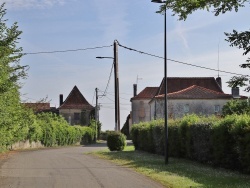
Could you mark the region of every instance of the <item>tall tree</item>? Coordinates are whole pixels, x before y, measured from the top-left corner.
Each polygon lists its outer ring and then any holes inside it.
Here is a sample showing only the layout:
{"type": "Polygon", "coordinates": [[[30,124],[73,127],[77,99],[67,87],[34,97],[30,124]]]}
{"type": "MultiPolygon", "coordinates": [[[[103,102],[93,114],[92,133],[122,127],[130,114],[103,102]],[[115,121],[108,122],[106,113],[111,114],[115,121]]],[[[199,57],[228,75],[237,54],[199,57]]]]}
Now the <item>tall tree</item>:
{"type": "MultiPolygon", "coordinates": [[[[246,5],[250,5],[250,0],[166,0],[166,2],[164,5],[160,6],[160,10],[156,12],[161,13],[168,9],[172,10],[173,14],[178,16],[180,20],[186,20],[188,16],[197,10],[205,10],[213,12],[215,16],[231,11],[238,11],[242,7],[246,5]]],[[[227,37],[226,41],[230,42],[230,46],[235,46],[239,48],[244,50],[243,55],[247,55],[250,51],[250,31],[243,31],[239,32],[234,29],[232,33],[225,33],[226,37],[227,37]]],[[[250,87],[247,83],[247,81],[250,81],[250,78],[246,76],[234,76],[228,81],[229,87],[239,87],[246,86],[245,90],[250,92],[250,87]]],[[[240,65],[241,68],[250,68],[250,58],[248,58],[245,63],[240,65]]]]}
{"type": "Polygon", "coordinates": [[[4,5],[3,3],[0,7],[0,93],[3,93],[13,88],[14,87],[19,86],[18,81],[21,78],[25,78],[26,74],[25,67],[27,66],[21,66],[19,62],[23,54],[20,52],[22,52],[22,48],[18,47],[17,46],[19,38],[22,32],[18,30],[18,27],[16,22],[10,27],[8,27],[6,23],[7,21],[4,17],[6,13],[6,9],[4,9],[4,5]]]}
{"type": "Polygon", "coordinates": [[[23,139],[27,133],[28,129],[28,125],[30,122],[29,113],[23,109],[20,103],[20,97],[19,90],[20,86],[19,81],[21,78],[25,78],[26,74],[25,66],[20,66],[20,59],[22,56],[22,48],[18,47],[17,46],[19,38],[22,32],[18,30],[17,22],[12,25],[13,26],[8,27],[7,20],[3,18],[6,14],[6,10],[4,8],[4,3],[0,7],[0,139],[0,150],[6,146],[16,141],[23,139]]]}

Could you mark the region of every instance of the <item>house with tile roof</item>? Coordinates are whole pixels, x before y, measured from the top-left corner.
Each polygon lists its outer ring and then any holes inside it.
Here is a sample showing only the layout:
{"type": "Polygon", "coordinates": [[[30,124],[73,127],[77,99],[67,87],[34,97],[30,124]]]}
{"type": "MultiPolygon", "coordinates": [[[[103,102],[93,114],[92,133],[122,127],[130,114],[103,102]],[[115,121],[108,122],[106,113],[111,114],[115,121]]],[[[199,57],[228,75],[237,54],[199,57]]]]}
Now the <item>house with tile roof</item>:
{"type": "Polygon", "coordinates": [[[59,110],[59,114],[63,116],[71,125],[88,125],[90,122],[91,117],[94,112],[94,107],[88,103],[88,102],[76,86],[74,86],[74,87],[64,102],[62,93],[60,96],[60,105],[58,109],[59,110]]]}
{"type": "MultiPolygon", "coordinates": [[[[220,115],[222,111],[222,108],[228,101],[236,98],[247,99],[247,97],[239,96],[239,93],[233,94],[226,94],[222,91],[220,78],[206,77],[171,77],[167,79],[167,84],[168,114],[168,118],[175,118],[182,117],[186,114],[192,114],[192,113],[200,115],[220,115]]],[[[164,82],[164,78],[156,95],[152,99],[149,103],[150,107],[150,112],[151,120],[160,118],[164,118],[164,89],[165,91],[164,82]]],[[[234,90],[238,88],[234,88],[233,92],[234,90]]]]}
{"type": "MultiPolygon", "coordinates": [[[[224,104],[230,100],[235,98],[239,98],[246,99],[247,97],[237,95],[229,94],[225,94],[222,89],[221,84],[221,78],[205,77],[167,77],[167,87],[168,109],[168,118],[175,118],[184,116],[186,114],[194,113],[204,115],[220,114],[224,104]]],[[[163,79],[159,87],[147,87],[141,92],[137,95],[131,98],[132,107],[131,116],[131,124],[135,124],[144,121],[148,121],[160,118],[164,118],[164,97],[165,89],[164,85],[165,79],[163,79]]]]}

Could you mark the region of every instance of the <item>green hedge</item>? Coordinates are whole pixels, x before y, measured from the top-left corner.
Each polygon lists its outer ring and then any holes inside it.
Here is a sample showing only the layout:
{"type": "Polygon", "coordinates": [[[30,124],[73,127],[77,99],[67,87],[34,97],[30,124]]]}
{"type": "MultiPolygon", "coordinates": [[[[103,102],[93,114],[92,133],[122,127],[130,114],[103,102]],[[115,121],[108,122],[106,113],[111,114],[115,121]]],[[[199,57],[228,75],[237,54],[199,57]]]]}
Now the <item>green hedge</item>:
{"type": "MultiPolygon", "coordinates": [[[[174,157],[180,157],[214,165],[214,166],[228,168],[245,172],[250,173],[250,115],[236,115],[226,116],[225,118],[221,119],[214,117],[199,117],[195,115],[189,115],[181,119],[168,121],[168,148],[169,156],[174,157]]],[[[132,140],[136,149],[164,155],[165,132],[163,119],[155,121],[133,125],[131,130],[132,140]]]]}
{"type": "Polygon", "coordinates": [[[42,144],[47,147],[55,146],[72,145],[77,143],[86,144],[92,143],[94,140],[95,131],[90,127],[74,126],[70,126],[64,118],[55,114],[51,113],[43,113],[36,115],[33,114],[33,112],[27,109],[19,110],[21,114],[18,121],[14,122],[14,118],[11,119],[15,126],[6,126],[10,124],[9,122],[5,127],[0,125],[0,152],[7,150],[11,144],[20,141],[28,140],[33,141],[41,141],[42,144]]]}
{"type": "Polygon", "coordinates": [[[40,132],[36,133],[32,134],[38,135],[42,143],[43,144],[48,147],[51,146],[55,146],[70,145],[78,143],[89,143],[93,142],[94,138],[95,132],[92,128],[88,127],[74,126],[69,126],[69,125],[62,116],[57,116],[56,114],[48,113],[37,114],[37,122],[35,122],[39,125],[37,130],[40,132]]]}

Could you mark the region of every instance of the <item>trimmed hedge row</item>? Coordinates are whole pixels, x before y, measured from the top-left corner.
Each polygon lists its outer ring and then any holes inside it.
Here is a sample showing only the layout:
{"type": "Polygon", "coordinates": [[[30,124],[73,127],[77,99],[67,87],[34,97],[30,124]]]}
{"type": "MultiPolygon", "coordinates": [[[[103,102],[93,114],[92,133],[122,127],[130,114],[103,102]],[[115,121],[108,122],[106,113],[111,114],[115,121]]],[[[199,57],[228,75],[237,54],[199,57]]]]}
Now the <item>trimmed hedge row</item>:
{"type": "Polygon", "coordinates": [[[24,125],[20,126],[20,129],[15,131],[11,131],[7,128],[4,132],[4,127],[0,127],[0,138],[5,138],[0,140],[0,152],[6,150],[10,146],[16,142],[21,141],[27,140],[32,141],[41,141],[42,144],[47,147],[55,146],[72,145],[77,143],[86,144],[92,143],[94,140],[95,131],[90,127],[74,126],[70,126],[64,118],[55,114],[49,113],[43,113],[36,115],[33,114],[33,112],[28,113],[26,110],[26,117],[23,117],[28,123],[24,125]],[[24,130],[22,127],[26,127],[25,128],[25,132],[19,130],[24,130]]]}
{"type": "Polygon", "coordinates": [[[36,140],[40,140],[46,147],[55,146],[71,145],[79,142],[82,143],[89,143],[93,142],[95,133],[95,131],[89,127],[73,126],[69,126],[69,125],[65,119],[61,116],[57,116],[56,114],[48,113],[37,114],[36,127],[36,131],[33,131],[31,137],[35,138],[36,140]]]}
{"type": "MultiPolygon", "coordinates": [[[[221,119],[214,117],[204,118],[206,117],[199,117],[195,115],[190,115],[178,120],[169,120],[168,125],[168,148],[169,156],[176,157],[185,158],[208,164],[240,171],[250,173],[250,115],[231,115],[221,119]]],[[[164,155],[164,144],[165,140],[164,125],[164,120],[157,120],[155,121],[133,125],[131,133],[135,149],[164,155]]]]}

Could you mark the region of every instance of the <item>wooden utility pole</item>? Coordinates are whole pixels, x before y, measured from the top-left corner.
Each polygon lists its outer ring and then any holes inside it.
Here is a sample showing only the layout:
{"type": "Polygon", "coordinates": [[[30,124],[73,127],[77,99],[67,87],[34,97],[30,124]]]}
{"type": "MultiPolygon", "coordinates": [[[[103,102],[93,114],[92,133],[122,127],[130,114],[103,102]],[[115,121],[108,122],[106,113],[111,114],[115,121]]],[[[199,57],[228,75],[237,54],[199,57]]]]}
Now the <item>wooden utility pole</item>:
{"type": "Polygon", "coordinates": [[[115,91],[115,131],[120,131],[120,111],[119,94],[119,82],[118,65],[118,44],[116,40],[114,42],[114,69],[115,85],[115,89],[114,87],[115,91]]]}

